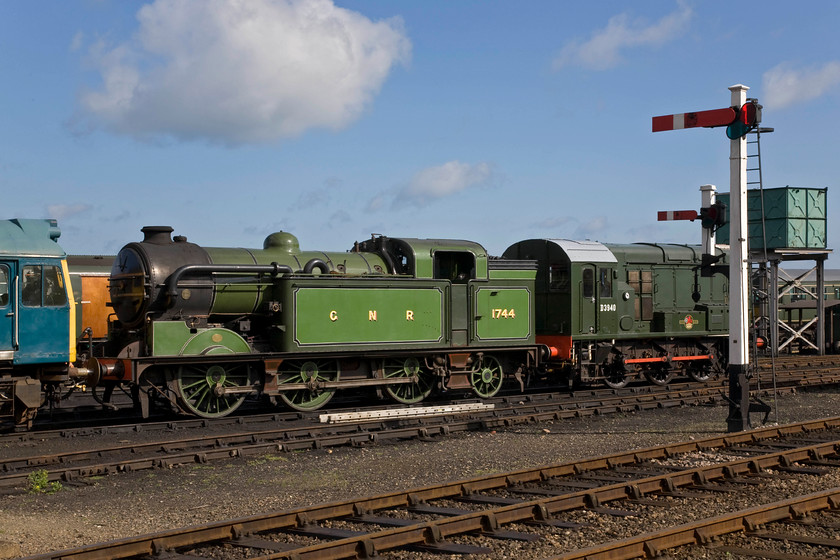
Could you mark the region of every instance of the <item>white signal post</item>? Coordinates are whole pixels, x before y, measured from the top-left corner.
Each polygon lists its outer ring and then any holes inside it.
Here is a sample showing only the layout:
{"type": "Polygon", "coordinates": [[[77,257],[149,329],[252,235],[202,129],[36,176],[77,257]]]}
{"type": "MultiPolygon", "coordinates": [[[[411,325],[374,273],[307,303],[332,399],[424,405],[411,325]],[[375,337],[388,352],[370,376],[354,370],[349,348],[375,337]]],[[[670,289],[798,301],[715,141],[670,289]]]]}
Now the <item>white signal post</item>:
{"type": "MultiPolygon", "coordinates": [[[[748,271],[748,235],[746,206],[747,196],[747,145],[745,136],[750,127],[760,121],[760,116],[752,122],[745,122],[742,135],[730,141],[730,252],[729,275],[729,415],[727,419],[728,431],[733,432],[749,429],[749,395],[748,372],[749,361],[748,346],[748,312],[749,294],[748,271]]],[[[729,87],[732,105],[728,108],[653,117],[652,132],[698,127],[714,127],[734,125],[739,119],[750,120],[742,115],[747,100],[746,93],[749,88],[741,84],[729,87]]],[[[715,255],[715,240],[714,229],[710,228],[708,233],[704,232],[702,243],[704,255],[715,255]]],[[[702,195],[702,208],[710,208],[715,202],[715,186],[704,185],[700,188],[702,195]]],[[[660,213],[659,219],[692,219],[687,217],[676,217],[676,213],[660,213]]],[[[753,109],[760,115],[760,106],[753,100],[748,108],[753,109]]]]}
{"type": "MultiPolygon", "coordinates": [[[[730,287],[729,320],[730,324],[729,343],[729,385],[730,405],[727,423],[729,432],[741,431],[749,428],[749,390],[747,373],[749,364],[748,343],[748,305],[749,299],[748,266],[747,187],[747,146],[745,134],[739,138],[730,141],[730,287]]],[[[741,84],[729,86],[732,107],[742,107],[746,102],[746,93],[749,88],[741,84]]]]}

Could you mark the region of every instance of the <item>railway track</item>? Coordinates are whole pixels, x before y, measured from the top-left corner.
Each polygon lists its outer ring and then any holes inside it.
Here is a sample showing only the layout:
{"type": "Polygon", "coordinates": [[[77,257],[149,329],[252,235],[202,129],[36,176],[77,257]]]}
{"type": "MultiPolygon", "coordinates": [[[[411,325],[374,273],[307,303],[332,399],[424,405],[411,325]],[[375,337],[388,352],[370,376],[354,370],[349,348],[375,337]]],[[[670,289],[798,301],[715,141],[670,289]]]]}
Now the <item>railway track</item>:
{"type": "MultiPolygon", "coordinates": [[[[93,401],[89,394],[74,393],[64,406],[41,412],[35,421],[33,429],[28,432],[2,433],[4,427],[0,424],[0,444],[6,441],[25,440],[31,434],[36,434],[38,439],[70,436],[82,434],[89,430],[99,433],[106,431],[131,431],[185,428],[192,426],[204,428],[212,424],[216,425],[272,422],[276,420],[298,419],[310,414],[288,411],[275,411],[267,412],[255,402],[243,407],[242,412],[232,416],[211,420],[194,418],[183,420],[162,417],[159,413],[155,418],[139,421],[130,403],[122,393],[117,395],[119,410],[104,410],[93,401]]],[[[784,355],[772,361],[768,358],[761,358],[755,363],[753,385],[763,390],[773,384],[772,374],[775,370],[776,382],[785,386],[795,383],[805,386],[834,384],[840,382],[840,363],[837,356],[784,355]]],[[[555,389],[548,395],[556,395],[560,398],[573,398],[577,395],[617,394],[659,389],[647,384],[628,387],[617,391],[595,387],[576,391],[572,394],[562,389],[555,389]]],[[[518,392],[509,395],[487,400],[485,402],[501,402],[525,398],[543,398],[536,392],[523,394],[518,392]]],[[[683,381],[675,380],[668,387],[682,388],[689,385],[683,381]]],[[[439,399],[438,402],[473,402],[473,399],[439,399]]],[[[726,385],[726,378],[710,381],[709,385],[726,385]]],[[[390,404],[377,406],[394,408],[401,405],[390,404]]]]}
{"type": "MultiPolygon", "coordinates": [[[[325,411],[306,413],[291,411],[272,411],[267,413],[253,407],[241,414],[215,419],[190,418],[184,419],[156,419],[138,420],[130,415],[121,415],[115,419],[113,414],[99,414],[87,404],[77,409],[56,409],[53,420],[41,415],[32,431],[0,433],[0,445],[11,442],[121,433],[185,430],[195,428],[256,426],[277,423],[287,424],[317,417],[325,411]]],[[[759,360],[752,383],[753,390],[764,391],[773,387],[771,364],[775,366],[775,386],[787,389],[793,386],[806,387],[840,384],[840,367],[835,356],[782,356],[773,364],[767,359],[759,360]]],[[[553,390],[546,392],[515,393],[481,401],[496,404],[503,404],[522,401],[529,402],[547,401],[561,403],[573,403],[577,400],[592,400],[612,398],[618,396],[635,396],[661,393],[662,387],[647,384],[630,386],[619,390],[595,387],[579,389],[572,392],[565,390],[553,390]]],[[[726,387],[726,379],[719,378],[704,385],[678,380],[667,385],[669,389],[682,392],[698,387],[726,387]]],[[[350,408],[352,410],[387,410],[407,408],[407,405],[392,404],[350,408]]],[[[431,402],[438,405],[477,402],[475,397],[440,399],[431,402]]],[[[566,407],[575,405],[561,404],[566,407]]]]}
{"type": "MultiPolygon", "coordinates": [[[[34,471],[45,471],[49,481],[75,483],[89,477],[232,459],[245,459],[266,454],[340,446],[365,446],[388,440],[441,437],[451,434],[605,414],[622,413],[689,405],[724,403],[722,384],[699,385],[686,383],[665,387],[648,386],[621,390],[591,390],[571,394],[551,393],[496,399],[493,405],[475,402],[435,407],[430,415],[399,416],[398,412],[423,412],[425,407],[354,409],[325,414],[321,418],[291,413],[240,417],[238,421],[228,418],[217,424],[195,419],[181,422],[108,427],[107,431],[85,428],[77,430],[6,435],[8,445],[0,447],[0,488],[7,492],[23,490],[34,471]],[[56,438],[73,438],[67,450],[32,454],[31,449],[41,441],[56,438]],[[142,431],[143,438],[126,436],[132,430],[142,431]],[[27,442],[26,448],[14,445],[15,441],[27,442]]],[[[792,392],[808,384],[821,385],[827,381],[823,375],[803,376],[798,373],[777,384],[781,392],[792,392]]]]}
{"type": "Polygon", "coordinates": [[[676,547],[717,545],[723,555],[729,550],[761,549],[753,542],[731,544],[718,541],[725,535],[766,540],[783,533],[770,523],[788,520],[811,523],[797,525],[802,542],[814,547],[811,558],[826,558],[828,546],[838,546],[831,538],[802,535],[802,527],[830,527],[830,523],[809,518],[812,512],[836,512],[840,504],[840,418],[830,418],[642,449],[571,462],[478,477],[460,481],[161,532],[31,557],[38,560],[54,559],[133,558],[164,554],[185,557],[292,559],[364,558],[409,550],[414,558],[433,553],[481,554],[521,558],[650,558],[672,548],[675,555],[686,554],[676,547]]]}

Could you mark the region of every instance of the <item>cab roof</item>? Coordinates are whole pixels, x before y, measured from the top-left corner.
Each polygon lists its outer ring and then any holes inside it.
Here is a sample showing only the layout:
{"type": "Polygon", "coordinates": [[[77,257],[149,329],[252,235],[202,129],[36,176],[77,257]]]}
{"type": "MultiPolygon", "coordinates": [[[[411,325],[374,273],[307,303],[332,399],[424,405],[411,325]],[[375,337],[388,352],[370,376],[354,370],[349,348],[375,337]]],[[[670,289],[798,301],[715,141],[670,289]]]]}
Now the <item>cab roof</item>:
{"type": "Polygon", "coordinates": [[[0,255],[7,256],[23,256],[64,258],[66,254],[57,241],[61,233],[56,220],[52,219],[17,219],[0,220],[0,255]]]}

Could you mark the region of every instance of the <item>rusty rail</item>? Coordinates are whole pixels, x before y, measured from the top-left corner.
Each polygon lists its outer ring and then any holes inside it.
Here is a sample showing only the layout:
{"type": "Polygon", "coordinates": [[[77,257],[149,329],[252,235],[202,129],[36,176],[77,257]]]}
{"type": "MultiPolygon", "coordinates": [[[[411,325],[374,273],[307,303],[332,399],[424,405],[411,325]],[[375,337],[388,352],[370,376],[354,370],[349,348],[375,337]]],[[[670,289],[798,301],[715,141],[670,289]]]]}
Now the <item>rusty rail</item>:
{"type": "MultiPolygon", "coordinates": [[[[444,509],[427,506],[431,502],[442,499],[476,499],[482,492],[542,483],[589,471],[631,465],[650,459],[662,459],[688,452],[727,448],[735,445],[752,444],[772,438],[808,436],[817,431],[840,429],[840,417],[714,437],[616,454],[586,460],[475,478],[459,482],[239,519],[141,536],[44,555],[32,556],[31,560],[68,559],[130,558],[199,545],[226,543],[277,551],[258,557],[264,560],[285,558],[298,560],[336,558],[366,558],[380,552],[412,545],[429,548],[445,547],[447,537],[471,533],[492,533],[511,523],[533,522],[550,525],[558,513],[581,508],[598,508],[616,500],[639,499],[684,488],[754,474],[766,469],[791,468],[795,463],[839,457],[840,440],[822,441],[717,464],[691,468],[538,499],[525,499],[466,513],[449,512],[449,517],[411,523],[405,526],[366,533],[290,550],[278,550],[283,545],[258,536],[267,531],[285,531],[318,534],[319,522],[335,519],[365,520],[382,509],[397,508],[430,512],[444,509]]],[[[340,533],[321,528],[322,533],[338,538],[340,533]]],[[[665,541],[652,540],[648,548],[653,550],[665,541]]],[[[487,503],[493,504],[492,496],[486,496],[487,503]]]]}

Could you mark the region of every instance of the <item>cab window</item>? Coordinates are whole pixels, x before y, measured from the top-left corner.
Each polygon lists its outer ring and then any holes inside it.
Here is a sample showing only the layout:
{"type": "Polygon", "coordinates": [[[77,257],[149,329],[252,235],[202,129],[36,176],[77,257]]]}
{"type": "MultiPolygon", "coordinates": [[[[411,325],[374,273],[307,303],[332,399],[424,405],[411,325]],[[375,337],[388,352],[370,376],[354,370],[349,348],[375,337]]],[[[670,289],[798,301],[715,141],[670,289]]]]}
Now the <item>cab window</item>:
{"type": "Polygon", "coordinates": [[[599,296],[602,298],[608,298],[612,297],[612,268],[599,269],[599,296]]]}
{"type": "Polygon", "coordinates": [[[60,267],[56,266],[43,266],[44,290],[44,306],[64,306],[67,302],[67,291],[64,284],[60,267]]]}
{"type": "Polygon", "coordinates": [[[41,306],[42,279],[41,274],[41,266],[29,265],[23,267],[22,272],[22,291],[21,300],[24,306],[41,306]]]}
{"type": "Polygon", "coordinates": [[[67,302],[67,296],[60,267],[51,265],[27,265],[22,268],[22,277],[21,300],[24,306],[39,307],[44,306],[49,307],[64,306],[67,302]]]}
{"type": "Polygon", "coordinates": [[[570,273],[568,265],[556,264],[552,264],[549,269],[549,290],[559,292],[568,293],[570,282],[570,273]]]}
{"type": "Polygon", "coordinates": [[[5,307],[9,302],[9,271],[8,267],[4,265],[0,265],[0,306],[5,307]]]}
{"type": "Polygon", "coordinates": [[[594,274],[593,270],[589,268],[585,268],[582,272],[582,294],[584,298],[590,298],[594,297],[594,274]]]}
{"type": "Polygon", "coordinates": [[[473,254],[468,252],[436,251],[434,255],[435,278],[449,280],[453,283],[458,284],[465,284],[471,279],[475,279],[475,258],[473,254]]]}

